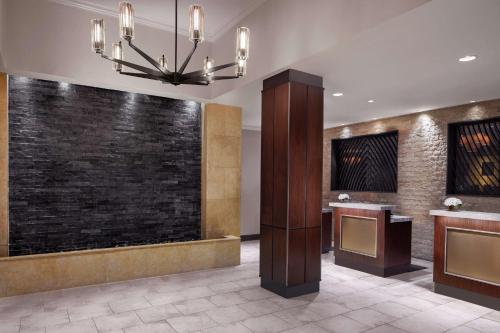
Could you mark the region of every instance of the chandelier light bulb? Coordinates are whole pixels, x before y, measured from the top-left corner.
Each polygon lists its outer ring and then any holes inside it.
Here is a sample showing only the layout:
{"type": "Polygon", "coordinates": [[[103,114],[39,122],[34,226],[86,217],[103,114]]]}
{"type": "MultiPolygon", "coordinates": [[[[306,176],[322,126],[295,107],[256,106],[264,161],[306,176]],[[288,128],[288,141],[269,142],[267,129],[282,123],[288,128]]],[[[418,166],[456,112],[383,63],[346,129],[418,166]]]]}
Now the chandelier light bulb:
{"type": "Polygon", "coordinates": [[[189,38],[192,42],[196,42],[201,43],[204,39],[204,14],[203,7],[199,5],[190,5],[189,16],[190,20],[189,29],[189,38]]]}
{"type": "Polygon", "coordinates": [[[209,70],[215,66],[215,62],[214,59],[207,57],[204,60],[204,69],[205,75],[208,81],[212,81],[211,80],[214,75],[214,73],[213,72],[209,72],[209,70]]]}
{"type": "Polygon", "coordinates": [[[237,30],[236,54],[237,59],[243,60],[247,60],[249,55],[250,31],[248,28],[244,27],[239,27],[237,30]]]}
{"type": "Polygon", "coordinates": [[[166,57],[164,56],[166,55],[163,55],[158,58],[158,62],[160,65],[164,70],[168,70],[168,62],[166,57]]]}
{"type": "Polygon", "coordinates": [[[91,34],[92,50],[97,53],[104,53],[105,49],[105,31],[104,20],[102,19],[95,19],[91,20],[91,34]]]}
{"type": "Polygon", "coordinates": [[[236,59],[237,64],[235,70],[235,74],[240,77],[246,75],[247,64],[246,60],[238,59],[236,59]]]}
{"type": "MultiPolygon", "coordinates": [[[[123,60],[123,52],[122,43],[120,42],[116,43],[113,43],[112,48],[112,56],[114,59],[123,60]]],[[[120,72],[122,69],[122,64],[121,64],[114,62],[113,63],[113,69],[118,72],[120,72]]]]}
{"type": "Polygon", "coordinates": [[[120,2],[119,7],[119,22],[120,34],[121,38],[126,40],[130,40],[134,39],[134,10],[132,4],[124,1],[125,2],[120,2]]]}

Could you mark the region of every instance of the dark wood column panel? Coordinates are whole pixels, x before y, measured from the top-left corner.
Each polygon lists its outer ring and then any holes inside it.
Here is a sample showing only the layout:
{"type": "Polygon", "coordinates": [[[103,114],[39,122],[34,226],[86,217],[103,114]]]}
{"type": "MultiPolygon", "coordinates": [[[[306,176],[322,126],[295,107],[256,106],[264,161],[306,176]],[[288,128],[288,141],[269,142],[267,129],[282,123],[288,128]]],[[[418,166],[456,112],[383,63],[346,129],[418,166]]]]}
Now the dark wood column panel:
{"type": "Polygon", "coordinates": [[[322,78],[309,74],[293,70],[288,70],[264,81],[262,96],[261,225],[261,286],[285,297],[292,297],[319,291],[319,282],[321,278],[321,203],[323,140],[323,97],[322,78]]]}

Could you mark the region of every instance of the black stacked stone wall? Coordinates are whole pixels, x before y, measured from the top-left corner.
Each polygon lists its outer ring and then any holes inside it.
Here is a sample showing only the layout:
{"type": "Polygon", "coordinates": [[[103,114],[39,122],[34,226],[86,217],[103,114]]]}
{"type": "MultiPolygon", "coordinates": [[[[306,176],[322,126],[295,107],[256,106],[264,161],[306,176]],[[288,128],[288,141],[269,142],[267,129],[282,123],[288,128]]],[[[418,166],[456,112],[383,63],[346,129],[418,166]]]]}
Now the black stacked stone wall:
{"type": "Polygon", "coordinates": [[[20,255],[193,240],[200,240],[201,198],[201,107],[199,103],[14,76],[9,77],[9,217],[10,255],[20,255]]]}

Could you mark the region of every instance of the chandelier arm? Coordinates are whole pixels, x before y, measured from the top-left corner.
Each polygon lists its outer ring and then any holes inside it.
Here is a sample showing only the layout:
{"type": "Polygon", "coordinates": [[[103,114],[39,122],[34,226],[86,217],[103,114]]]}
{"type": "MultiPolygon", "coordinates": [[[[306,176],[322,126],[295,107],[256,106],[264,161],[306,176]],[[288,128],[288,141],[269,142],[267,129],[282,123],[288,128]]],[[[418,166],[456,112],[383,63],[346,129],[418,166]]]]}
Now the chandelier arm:
{"type": "Polygon", "coordinates": [[[166,69],[165,69],[155,60],[139,48],[132,43],[131,39],[128,39],[128,43],[130,47],[134,50],[146,60],[161,72],[167,75],[170,74],[172,73],[166,69]]]}
{"type": "Polygon", "coordinates": [[[191,59],[191,58],[196,50],[197,49],[198,41],[194,41],[194,46],[193,48],[187,57],[184,62],[181,66],[178,72],[178,73],[182,75],[186,67],[191,59]]]}
{"type": "Polygon", "coordinates": [[[161,81],[168,82],[166,79],[150,75],[150,74],[141,73],[125,72],[120,71],[120,74],[136,77],[148,79],[157,80],[161,81]]]}
{"type": "Polygon", "coordinates": [[[110,57],[103,54],[101,54],[101,57],[108,60],[137,70],[151,75],[155,77],[165,77],[163,76],[166,75],[161,72],[142,66],[125,61],[113,58],[110,57]]]}
{"type": "Polygon", "coordinates": [[[236,79],[240,77],[241,76],[235,75],[231,76],[215,76],[210,79],[216,81],[218,80],[221,80],[236,79]]]}
{"type": "Polygon", "coordinates": [[[232,67],[237,65],[236,61],[232,63],[230,63],[213,67],[206,71],[205,70],[201,70],[192,72],[185,74],[183,74],[183,78],[184,78],[188,79],[197,77],[202,76],[205,74],[211,73],[227,68],[232,67]]]}
{"type": "Polygon", "coordinates": [[[203,81],[195,81],[193,82],[188,82],[184,83],[184,82],[181,84],[196,85],[201,85],[208,86],[209,84],[209,82],[203,81]]]}

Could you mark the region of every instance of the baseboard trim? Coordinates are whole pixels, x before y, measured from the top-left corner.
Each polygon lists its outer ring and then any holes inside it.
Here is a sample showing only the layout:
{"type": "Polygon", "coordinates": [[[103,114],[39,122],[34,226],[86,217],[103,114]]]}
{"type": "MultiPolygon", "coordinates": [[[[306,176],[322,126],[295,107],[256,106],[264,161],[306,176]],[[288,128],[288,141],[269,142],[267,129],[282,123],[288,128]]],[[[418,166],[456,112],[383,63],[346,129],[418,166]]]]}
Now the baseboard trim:
{"type": "Polygon", "coordinates": [[[458,299],[468,302],[473,303],[499,311],[500,311],[500,302],[498,298],[491,296],[481,294],[464,289],[458,288],[451,286],[438,283],[434,283],[434,291],[439,294],[458,299]]]}
{"type": "Polygon", "coordinates": [[[240,237],[242,242],[243,241],[248,241],[259,240],[260,238],[260,234],[253,234],[251,235],[241,235],[240,237]]]}

